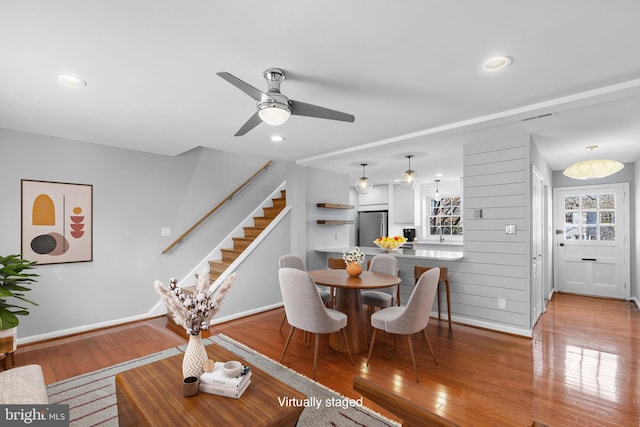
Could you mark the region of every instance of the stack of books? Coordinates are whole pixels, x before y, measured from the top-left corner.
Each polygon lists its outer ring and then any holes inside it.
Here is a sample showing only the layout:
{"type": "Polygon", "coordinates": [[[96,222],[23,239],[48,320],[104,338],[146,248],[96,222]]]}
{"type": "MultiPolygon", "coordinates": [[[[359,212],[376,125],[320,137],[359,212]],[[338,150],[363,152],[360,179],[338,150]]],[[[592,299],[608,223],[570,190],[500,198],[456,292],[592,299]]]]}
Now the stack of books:
{"type": "Polygon", "coordinates": [[[247,366],[244,367],[240,375],[236,377],[229,377],[224,374],[222,368],[224,363],[220,362],[215,362],[213,371],[203,373],[200,378],[199,391],[212,394],[236,398],[241,396],[250,384],[251,368],[247,366]]]}

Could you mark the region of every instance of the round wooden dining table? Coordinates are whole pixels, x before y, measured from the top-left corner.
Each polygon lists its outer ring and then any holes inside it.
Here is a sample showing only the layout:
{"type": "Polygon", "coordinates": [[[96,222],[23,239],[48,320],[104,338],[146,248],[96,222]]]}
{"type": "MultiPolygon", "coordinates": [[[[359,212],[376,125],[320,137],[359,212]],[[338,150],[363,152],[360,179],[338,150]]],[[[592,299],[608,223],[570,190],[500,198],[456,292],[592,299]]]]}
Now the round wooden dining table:
{"type": "MultiPolygon", "coordinates": [[[[369,271],[364,271],[357,277],[350,277],[344,269],[324,269],[308,271],[316,284],[335,288],[335,304],[333,308],[346,314],[348,319],[347,330],[347,336],[349,340],[349,346],[352,353],[361,353],[368,350],[366,334],[366,319],[365,312],[362,307],[361,290],[365,290],[388,287],[398,285],[401,281],[400,277],[369,271]]],[[[348,352],[342,334],[333,333],[330,337],[330,346],[338,351],[348,352]]]]}

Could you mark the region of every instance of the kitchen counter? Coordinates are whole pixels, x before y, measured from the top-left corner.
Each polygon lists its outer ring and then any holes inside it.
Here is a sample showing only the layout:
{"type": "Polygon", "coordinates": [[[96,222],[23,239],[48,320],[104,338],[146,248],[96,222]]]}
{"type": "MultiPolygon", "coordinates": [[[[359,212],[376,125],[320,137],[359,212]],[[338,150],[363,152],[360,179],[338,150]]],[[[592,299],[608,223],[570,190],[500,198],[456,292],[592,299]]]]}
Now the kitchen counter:
{"type": "Polygon", "coordinates": [[[463,246],[463,242],[458,240],[452,240],[446,239],[441,242],[438,240],[415,240],[410,244],[417,245],[439,246],[443,245],[446,246],[463,246]]]}
{"type": "MultiPolygon", "coordinates": [[[[390,251],[389,253],[399,258],[419,259],[445,261],[459,261],[463,259],[464,253],[460,251],[430,250],[422,249],[405,249],[401,248],[390,251]]],[[[323,248],[315,249],[316,252],[325,253],[336,253],[341,254],[344,252],[352,251],[353,247],[335,247],[331,248],[323,248]]],[[[360,247],[362,252],[369,257],[385,253],[387,252],[379,247],[360,247]]]]}

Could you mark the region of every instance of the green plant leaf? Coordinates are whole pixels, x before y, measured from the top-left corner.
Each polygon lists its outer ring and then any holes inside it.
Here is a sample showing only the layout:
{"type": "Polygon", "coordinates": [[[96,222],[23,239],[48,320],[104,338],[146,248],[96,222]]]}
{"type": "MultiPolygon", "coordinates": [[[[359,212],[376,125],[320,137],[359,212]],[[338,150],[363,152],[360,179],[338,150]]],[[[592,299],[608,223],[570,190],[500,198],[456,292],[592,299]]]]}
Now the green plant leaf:
{"type": "Polygon", "coordinates": [[[15,297],[23,301],[27,302],[36,306],[39,306],[39,304],[26,298],[25,298],[22,296],[15,295],[15,297]]]}
{"type": "Polygon", "coordinates": [[[0,306],[0,330],[9,329],[19,325],[19,320],[15,314],[7,310],[0,306]]]}

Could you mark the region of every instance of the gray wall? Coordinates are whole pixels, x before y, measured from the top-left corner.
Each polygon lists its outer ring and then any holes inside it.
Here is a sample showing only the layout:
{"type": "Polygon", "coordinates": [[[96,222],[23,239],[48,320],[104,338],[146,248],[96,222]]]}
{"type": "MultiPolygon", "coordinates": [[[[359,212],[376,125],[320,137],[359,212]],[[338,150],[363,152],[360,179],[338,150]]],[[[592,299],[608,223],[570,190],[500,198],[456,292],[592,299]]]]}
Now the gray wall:
{"type": "Polygon", "coordinates": [[[463,317],[462,321],[482,326],[493,327],[516,333],[525,334],[531,329],[530,310],[530,232],[531,144],[529,135],[523,134],[492,141],[464,145],[464,246],[465,258],[451,275],[452,287],[452,314],[463,317]],[[505,224],[516,224],[518,232],[512,235],[505,235],[505,224]],[[498,308],[498,301],[501,297],[507,301],[505,309],[498,308]],[[474,219],[475,209],[482,209],[482,219],[474,219]]]}
{"type": "MultiPolygon", "coordinates": [[[[238,155],[198,147],[177,157],[170,157],[0,129],[0,157],[3,161],[0,176],[3,192],[2,208],[0,212],[0,254],[20,253],[20,179],[27,179],[89,184],[93,185],[93,262],[39,266],[37,271],[41,276],[28,296],[41,305],[32,309],[30,316],[20,318],[19,341],[24,342],[144,317],[159,301],[151,283],[156,279],[167,282],[170,277],[182,278],[196,264],[243,218],[247,215],[285,179],[286,165],[275,164],[248,189],[237,196],[223,209],[200,227],[194,237],[189,238],[165,255],[160,252],[173,240],[265,163],[267,159],[238,155]],[[160,237],[160,227],[172,227],[172,237],[160,237]]],[[[275,302],[272,297],[253,305],[267,305],[275,302]]]]}

